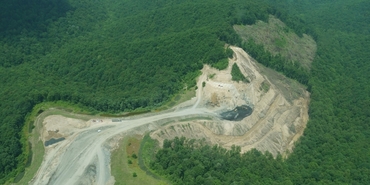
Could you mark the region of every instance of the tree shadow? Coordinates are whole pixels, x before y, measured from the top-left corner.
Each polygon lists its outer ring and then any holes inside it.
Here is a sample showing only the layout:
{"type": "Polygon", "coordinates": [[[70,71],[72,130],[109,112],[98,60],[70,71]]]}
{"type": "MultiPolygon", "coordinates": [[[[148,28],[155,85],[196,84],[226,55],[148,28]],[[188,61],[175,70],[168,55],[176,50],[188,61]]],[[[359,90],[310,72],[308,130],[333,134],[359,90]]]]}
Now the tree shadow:
{"type": "Polygon", "coordinates": [[[30,32],[39,32],[45,31],[49,23],[61,17],[66,15],[66,12],[72,9],[67,0],[0,0],[0,36],[9,36],[19,34],[25,31],[30,32]]]}

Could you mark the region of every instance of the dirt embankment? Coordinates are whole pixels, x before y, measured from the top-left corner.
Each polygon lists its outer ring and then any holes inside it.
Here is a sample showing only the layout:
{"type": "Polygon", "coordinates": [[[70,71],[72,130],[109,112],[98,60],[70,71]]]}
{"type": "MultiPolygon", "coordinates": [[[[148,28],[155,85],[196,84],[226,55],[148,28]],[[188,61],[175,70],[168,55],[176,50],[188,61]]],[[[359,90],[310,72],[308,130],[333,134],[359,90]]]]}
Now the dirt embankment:
{"type": "Polygon", "coordinates": [[[205,65],[202,71],[208,78],[204,80],[205,84],[202,92],[199,106],[212,110],[221,115],[226,112],[235,111],[237,107],[246,106],[252,108],[252,113],[248,116],[240,120],[224,119],[221,117],[212,119],[179,121],[168,125],[152,133],[151,137],[157,139],[162,143],[164,139],[169,139],[179,136],[185,136],[191,138],[206,138],[210,143],[228,147],[235,145],[241,146],[243,152],[255,148],[261,151],[269,151],[274,155],[292,150],[294,143],[302,134],[308,120],[308,112],[309,94],[303,86],[294,81],[289,79],[274,71],[267,69],[253,61],[250,56],[241,49],[233,46],[234,58],[229,61],[229,67],[225,70],[220,71],[205,65]],[[236,63],[244,75],[249,79],[250,83],[238,82],[231,81],[231,66],[236,63]]]}

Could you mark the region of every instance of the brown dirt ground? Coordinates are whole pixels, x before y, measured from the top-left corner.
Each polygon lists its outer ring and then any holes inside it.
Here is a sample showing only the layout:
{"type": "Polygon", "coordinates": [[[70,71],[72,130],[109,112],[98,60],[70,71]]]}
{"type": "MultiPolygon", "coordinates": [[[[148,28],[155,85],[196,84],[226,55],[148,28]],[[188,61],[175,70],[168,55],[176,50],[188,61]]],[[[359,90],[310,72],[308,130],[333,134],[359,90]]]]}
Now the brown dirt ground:
{"type": "Polygon", "coordinates": [[[237,53],[229,62],[228,68],[224,70],[218,70],[206,65],[202,70],[203,75],[208,76],[202,93],[202,100],[199,105],[215,111],[229,110],[241,105],[249,104],[254,107],[254,112],[250,116],[245,118],[241,121],[231,121],[215,119],[211,120],[199,120],[174,122],[163,127],[152,133],[151,137],[158,140],[162,144],[164,139],[171,139],[177,136],[182,136],[199,139],[204,138],[209,142],[213,144],[218,144],[224,147],[229,148],[233,145],[241,146],[243,153],[255,147],[261,151],[269,151],[274,155],[292,150],[296,141],[302,134],[308,120],[308,112],[309,94],[305,89],[305,87],[295,82],[272,70],[267,69],[259,65],[247,54],[239,48],[233,47],[233,51],[237,53]],[[231,81],[231,67],[236,62],[244,76],[252,81],[249,83],[231,81]],[[261,88],[263,83],[267,83],[271,85],[267,91],[261,88]]]}

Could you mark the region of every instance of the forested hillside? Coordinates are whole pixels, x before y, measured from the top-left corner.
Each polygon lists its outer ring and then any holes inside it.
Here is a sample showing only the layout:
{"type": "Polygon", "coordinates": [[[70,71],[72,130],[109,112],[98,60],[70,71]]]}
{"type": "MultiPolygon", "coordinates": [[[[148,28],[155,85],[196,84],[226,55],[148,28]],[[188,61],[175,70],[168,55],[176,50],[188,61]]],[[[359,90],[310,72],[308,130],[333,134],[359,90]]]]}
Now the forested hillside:
{"type": "MultiPolygon", "coordinates": [[[[237,182],[295,184],[369,184],[370,164],[369,128],[370,116],[370,90],[369,77],[370,65],[367,61],[370,56],[369,16],[370,3],[364,0],[344,1],[325,0],[321,1],[281,1],[265,0],[271,7],[259,1],[229,0],[218,1],[212,0],[160,0],[156,1],[142,0],[101,0],[91,1],[87,0],[53,1],[18,0],[14,1],[6,0],[1,2],[0,11],[0,156],[0,184],[23,170],[28,155],[21,150],[28,147],[25,142],[20,141],[25,117],[35,104],[45,101],[53,101],[62,100],[86,106],[93,110],[114,112],[131,110],[142,107],[152,108],[158,106],[185,86],[195,86],[194,79],[203,63],[214,64],[227,57],[224,46],[225,43],[243,45],[231,27],[235,24],[252,24],[257,20],[266,21],[269,14],[273,14],[284,22],[299,35],[309,33],[317,40],[318,46],[317,56],[309,73],[290,66],[276,65],[277,58],[271,63],[271,57],[258,46],[244,44],[246,48],[250,47],[255,53],[254,57],[263,57],[265,64],[289,76],[307,84],[312,94],[310,113],[310,120],[304,135],[292,154],[285,160],[276,160],[255,151],[240,156],[233,152],[226,152],[222,149],[214,148],[216,157],[222,159],[231,155],[228,165],[240,162],[232,159],[247,158],[245,165],[239,168],[239,179],[229,175],[232,180],[220,182],[237,182]]],[[[190,174],[194,181],[207,178],[211,180],[217,176],[208,173],[209,167],[190,174]]],[[[166,163],[167,166],[158,167],[157,171],[168,176],[172,179],[184,180],[174,174],[169,174],[164,170],[178,163],[166,163]]],[[[193,152],[196,148],[188,147],[188,155],[196,155],[197,159],[202,155],[209,156],[209,147],[200,152],[193,152]]],[[[188,157],[177,155],[170,159],[183,161],[188,157]]],[[[226,169],[235,172],[234,165],[226,169]]],[[[159,154],[157,163],[162,163],[159,154]]],[[[201,165],[199,161],[189,161],[201,165]]]]}
{"type": "Polygon", "coordinates": [[[252,24],[257,20],[267,20],[269,14],[278,14],[279,12],[258,1],[227,0],[221,1],[205,0],[201,1],[165,0],[154,1],[142,0],[98,0],[94,1],[86,0],[55,1],[51,0],[18,0],[14,1],[6,0],[1,2],[0,59],[0,183],[22,172],[27,161],[29,144],[21,131],[24,125],[25,117],[36,103],[61,100],[88,107],[92,111],[119,112],[132,110],[144,107],[148,109],[159,106],[184,87],[195,86],[195,78],[204,64],[223,66],[219,62],[225,62],[228,55],[225,43],[236,44],[240,40],[231,27],[235,24],[252,24]]]}
{"type": "Polygon", "coordinates": [[[280,157],[273,159],[270,154],[263,154],[254,150],[242,155],[238,154],[238,146],[229,151],[216,147],[194,145],[194,141],[190,141],[183,139],[177,139],[165,142],[164,149],[157,152],[157,162],[152,164],[152,168],[163,174],[167,175],[176,184],[182,184],[187,181],[191,184],[224,184],[266,184],[370,184],[370,126],[370,81],[370,65],[368,61],[370,57],[370,2],[362,0],[347,1],[343,0],[336,1],[332,0],[316,1],[309,0],[297,1],[279,1],[267,0],[272,6],[287,10],[289,15],[293,15],[304,20],[315,32],[318,45],[317,55],[313,63],[308,83],[311,94],[311,101],[309,114],[310,118],[303,136],[292,153],[285,160],[280,157]]]}

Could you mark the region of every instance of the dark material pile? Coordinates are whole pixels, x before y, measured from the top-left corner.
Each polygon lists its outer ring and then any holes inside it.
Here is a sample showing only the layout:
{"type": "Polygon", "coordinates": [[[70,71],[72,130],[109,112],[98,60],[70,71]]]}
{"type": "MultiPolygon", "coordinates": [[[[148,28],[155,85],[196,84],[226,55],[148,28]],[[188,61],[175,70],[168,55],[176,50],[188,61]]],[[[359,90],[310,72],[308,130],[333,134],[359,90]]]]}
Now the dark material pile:
{"type": "Polygon", "coordinates": [[[223,119],[233,121],[240,121],[246,117],[251,115],[253,111],[254,110],[250,107],[246,105],[241,105],[243,106],[239,106],[230,111],[224,112],[220,114],[222,118],[223,119]]]}

